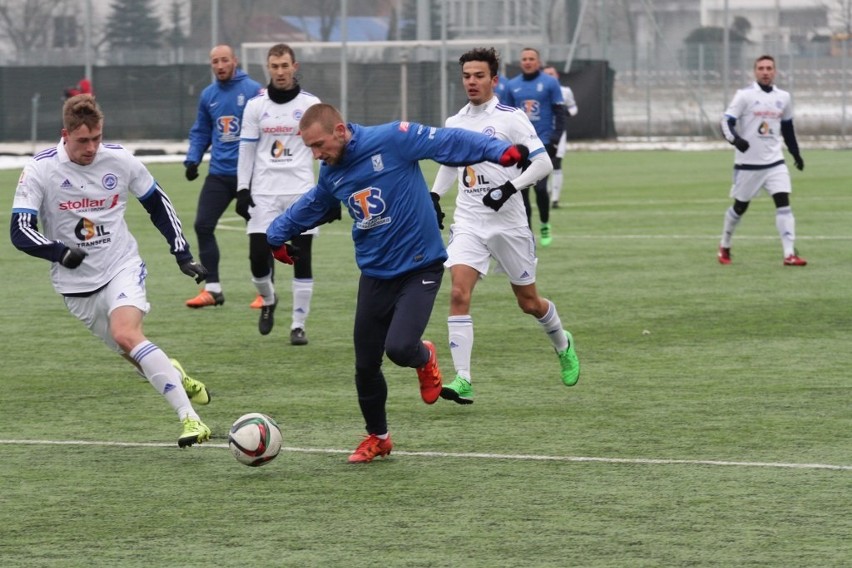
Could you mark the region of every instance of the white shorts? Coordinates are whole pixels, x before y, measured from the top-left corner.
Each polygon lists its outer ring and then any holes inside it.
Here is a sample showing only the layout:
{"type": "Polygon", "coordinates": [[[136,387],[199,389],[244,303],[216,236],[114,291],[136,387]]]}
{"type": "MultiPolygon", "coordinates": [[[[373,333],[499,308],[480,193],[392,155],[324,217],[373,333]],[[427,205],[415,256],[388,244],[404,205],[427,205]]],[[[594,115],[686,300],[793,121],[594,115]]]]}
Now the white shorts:
{"type": "Polygon", "coordinates": [[[535,283],[537,259],[535,253],[535,240],[529,227],[508,229],[493,233],[490,237],[484,238],[476,234],[471,228],[454,224],[450,227],[449,240],[447,247],[448,259],[445,263],[447,268],[460,264],[472,267],[483,277],[488,273],[491,258],[495,259],[496,265],[495,272],[505,272],[511,283],[517,285],[527,285],[535,283]]]}
{"type": "MultiPolygon", "coordinates": [[[[259,233],[265,233],[272,221],[282,213],[297,200],[302,196],[300,194],[288,195],[256,195],[252,194],[252,199],[256,206],[249,208],[249,213],[251,217],[247,223],[246,230],[246,234],[259,233]]],[[[318,227],[304,232],[303,235],[316,235],[320,232],[318,227]]]]}
{"type": "Polygon", "coordinates": [[[138,264],[123,269],[101,290],[89,296],[83,297],[63,296],[67,308],[76,318],[83,322],[94,335],[100,338],[111,349],[120,354],[125,353],[113,339],[110,332],[110,315],[116,308],[124,306],[135,306],[146,315],[150,310],[150,305],[147,301],[145,283],[147,272],[144,262],[140,258],[138,264]]]}
{"type": "Polygon", "coordinates": [[[770,196],[779,193],[791,193],[791,183],[788,167],[784,164],[780,164],[771,168],[758,170],[752,170],[734,169],[733,182],[730,193],[731,198],[744,202],[749,202],[757,196],[761,189],[765,189],[770,196]]]}

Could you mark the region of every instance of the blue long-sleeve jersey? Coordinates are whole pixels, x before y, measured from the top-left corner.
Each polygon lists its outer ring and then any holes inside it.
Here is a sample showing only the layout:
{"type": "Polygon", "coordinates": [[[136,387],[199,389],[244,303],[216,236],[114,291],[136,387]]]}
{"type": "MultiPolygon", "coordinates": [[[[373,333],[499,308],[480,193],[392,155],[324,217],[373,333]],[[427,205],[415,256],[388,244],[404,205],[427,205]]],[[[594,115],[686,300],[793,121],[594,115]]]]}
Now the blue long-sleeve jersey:
{"type": "Polygon", "coordinates": [[[511,145],[506,142],[477,133],[453,128],[436,128],[410,122],[396,122],[372,127],[348,124],[352,136],[345,148],[341,161],[334,165],[322,163],[317,184],[271,223],[266,233],[270,245],[278,246],[317,224],[342,201],[353,220],[352,236],[355,246],[356,263],[364,275],[380,279],[390,279],[428,265],[446,260],[446,253],[427,185],[418,162],[428,158],[448,166],[461,166],[486,161],[496,162],[511,145]]]}
{"type": "Polygon", "coordinates": [[[237,69],[234,77],[225,82],[215,81],[203,90],[199,98],[196,120],[189,132],[189,148],[184,165],[199,164],[208,148],[212,147],[209,174],[235,176],[237,172],[242,115],[247,101],[259,94],[262,88],[260,84],[249,77],[244,71],[237,69]]]}
{"type": "Polygon", "coordinates": [[[525,112],[533,125],[542,143],[557,145],[564,129],[564,102],[560,84],[555,78],[537,70],[534,74],[528,75],[521,74],[509,80],[504,96],[499,97],[502,103],[519,108],[525,112]]]}

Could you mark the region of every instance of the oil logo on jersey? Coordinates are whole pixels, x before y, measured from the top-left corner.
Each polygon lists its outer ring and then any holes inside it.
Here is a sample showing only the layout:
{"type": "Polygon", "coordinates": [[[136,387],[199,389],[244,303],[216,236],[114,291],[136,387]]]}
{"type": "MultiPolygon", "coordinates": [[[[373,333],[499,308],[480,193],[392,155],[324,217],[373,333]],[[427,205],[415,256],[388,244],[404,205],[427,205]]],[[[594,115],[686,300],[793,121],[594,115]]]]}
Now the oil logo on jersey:
{"type": "Polygon", "coordinates": [[[491,189],[493,185],[483,173],[477,173],[476,169],[472,166],[465,166],[460,170],[461,182],[465,193],[484,193],[491,189]]]}
{"type": "Polygon", "coordinates": [[[111,240],[110,234],[105,225],[99,225],[86,218],[81,218],[74,230],[75,236],[81,241],[80,246],[89,247],[109,243],[111,240]]]}
{"type": "Polygon", "coordinates": [[[273,142],[270,148],[270,156],[273,162],[282,160],[287,159],[291,159],[293,156],[292,150],[286,147],[284,143],[280,140],[276,139],[273,142]]]}

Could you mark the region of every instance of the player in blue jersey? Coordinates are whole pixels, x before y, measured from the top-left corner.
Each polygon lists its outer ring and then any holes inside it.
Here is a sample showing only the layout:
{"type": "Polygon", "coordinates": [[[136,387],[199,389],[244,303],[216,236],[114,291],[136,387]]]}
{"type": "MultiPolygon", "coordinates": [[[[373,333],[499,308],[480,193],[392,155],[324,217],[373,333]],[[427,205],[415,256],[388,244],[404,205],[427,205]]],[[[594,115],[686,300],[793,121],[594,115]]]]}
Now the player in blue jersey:
{"type": "Polygon", "coordinates": [[[503,75],[498,75],[497,82],[493,90],[495,96],[497,96],[500,102],[505,102],[506,98],[506,94],[508,87],[508,79],[503,75]]]}
{"type": "Polygon", "coordinates": [[[416,368],[423,402],[431,405],[441,396],[442,380],[433,343],[422,340],[443,276],[443,263],[447,258],[440,230],[442,217],[439,204],[431,197],[418,162],[424,158],[455,166],[490,161],[509,166],[525,160],[528,149],[480,134],[457,129],[441,129],[410,122],[397,122],[369,127],[345,123],[337,108],[323,103],[308,107],[299,125],[303,141],[322,163],[317,184],[271,223],[266,234],[276,260],[291,264],[298,253],[286,241],[323,222],[342,202],[353,220],[352,233],[357,264],[361,272],[354,325],[355,379],[359,403],[368,434],[348,460],[353,463],[364,463],[389,454],[393,446],[388,429],[386,413],[387,386],[381,367],[384,354],[398,366],[416,368]]]}
{"type": "Polygon", "coordinates": [[[189,149],[184,163],[186,179],[193,182],[199,175],[198,168],[206,151],[210,148],[210,160],[209,171],[199,195],[194,226],[198,241],[200,261],[210,270],[203,290],[195,297],[185,302],[189,308],[222,305],[224,300],[219,274],[219,264],[220,254],[214,231],[219,220],[237,193],[237,173],[242,117],[246,103],[260,93],[262,86],[238,68],[238,61],[231,47],[222,44],[213,48],[210,54],[211,68],[216,78],[213,83],[203,90],[199,99],[196,119],[189,133],[189,149]]]}
{"type": "Polygon", "coordinates": [[[132,196],[144,206],[154,224],[167,241],[181,271],[200,282],[207,275],[204,267],[194,261],[176,213],[168,197],[140,160],[119,145],[102,143],[103,114],[91,94],[81,94],[68,99],[63,106],[62,139],[57,146],[38,153],[25,167],[19,179],[12,207],[11,240],[15,247],[29,255],[51,261],[51,279],[55,291],[62,295],[67,309],[110,348],[128,360],[170,404],[184,425],[177,445],[184,447],[208,440],[211,432],[201,421],[192,404],[209,404],[210,397],[205,385],[187,376],[180,364],[147,339],[143,332],[143,319],[150,309],[145,284],[147,269],[139,254],[137,243],[127,226],[125,215],[128,202],[132,196]]]}
{"type": "MultiPolygon", "coordinates": [[[[522,73],[509,81],[505,99],[501,98],[501,102],[524,110],[546,149],[552,161],[556,161],[556,155],[559,142],[565,127],[565,117],[564,102],[560,84],[556,79],[542,72],[539,53],[536,49],[527,47],[521,51],[520,65],[522,73]]],[[[552,243],[552,230],[549,222],[550,198],[548,191],[548,178],[546,177],[535,183],[536,202],[539,209],[541,244],[546,247],[552,243]]],[[[531,226],[531,206],[528,189],[524,188],[522,192],[527,215],[531,226]]]]}

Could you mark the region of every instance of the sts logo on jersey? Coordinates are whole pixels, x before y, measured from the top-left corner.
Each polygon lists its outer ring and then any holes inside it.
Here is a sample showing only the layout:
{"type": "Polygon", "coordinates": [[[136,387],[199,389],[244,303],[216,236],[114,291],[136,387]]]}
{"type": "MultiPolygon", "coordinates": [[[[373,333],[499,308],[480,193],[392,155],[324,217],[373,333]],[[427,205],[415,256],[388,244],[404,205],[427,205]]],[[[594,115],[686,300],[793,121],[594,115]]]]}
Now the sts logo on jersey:
{"type": "Polygon", "coordinates": [[[540,102],[536,100],[532,99],[527,100],[523,101],[523,107],[524,111],[531,122],[535,122],[541,119],[540,112],[540,102]]]}
{"type": "Polygon", "coordinates": [[[234,141],[239,139],[240,131],[240,123],[239,118],[229,115],[220,117],[216,121],[217,130],[221,141],[234,141]]]}
{"type": "Polygon", "coordinates": [[[353,212],[357,228],[367,230],[379,226],[387,224],[391,222],[391,218],[381,216],[386,210],[386,204],[381,195],[381,189],[374,187],[371,187],[354,192],[350,195],[347,201],[347,205],[350,211],[353,212]]]}

